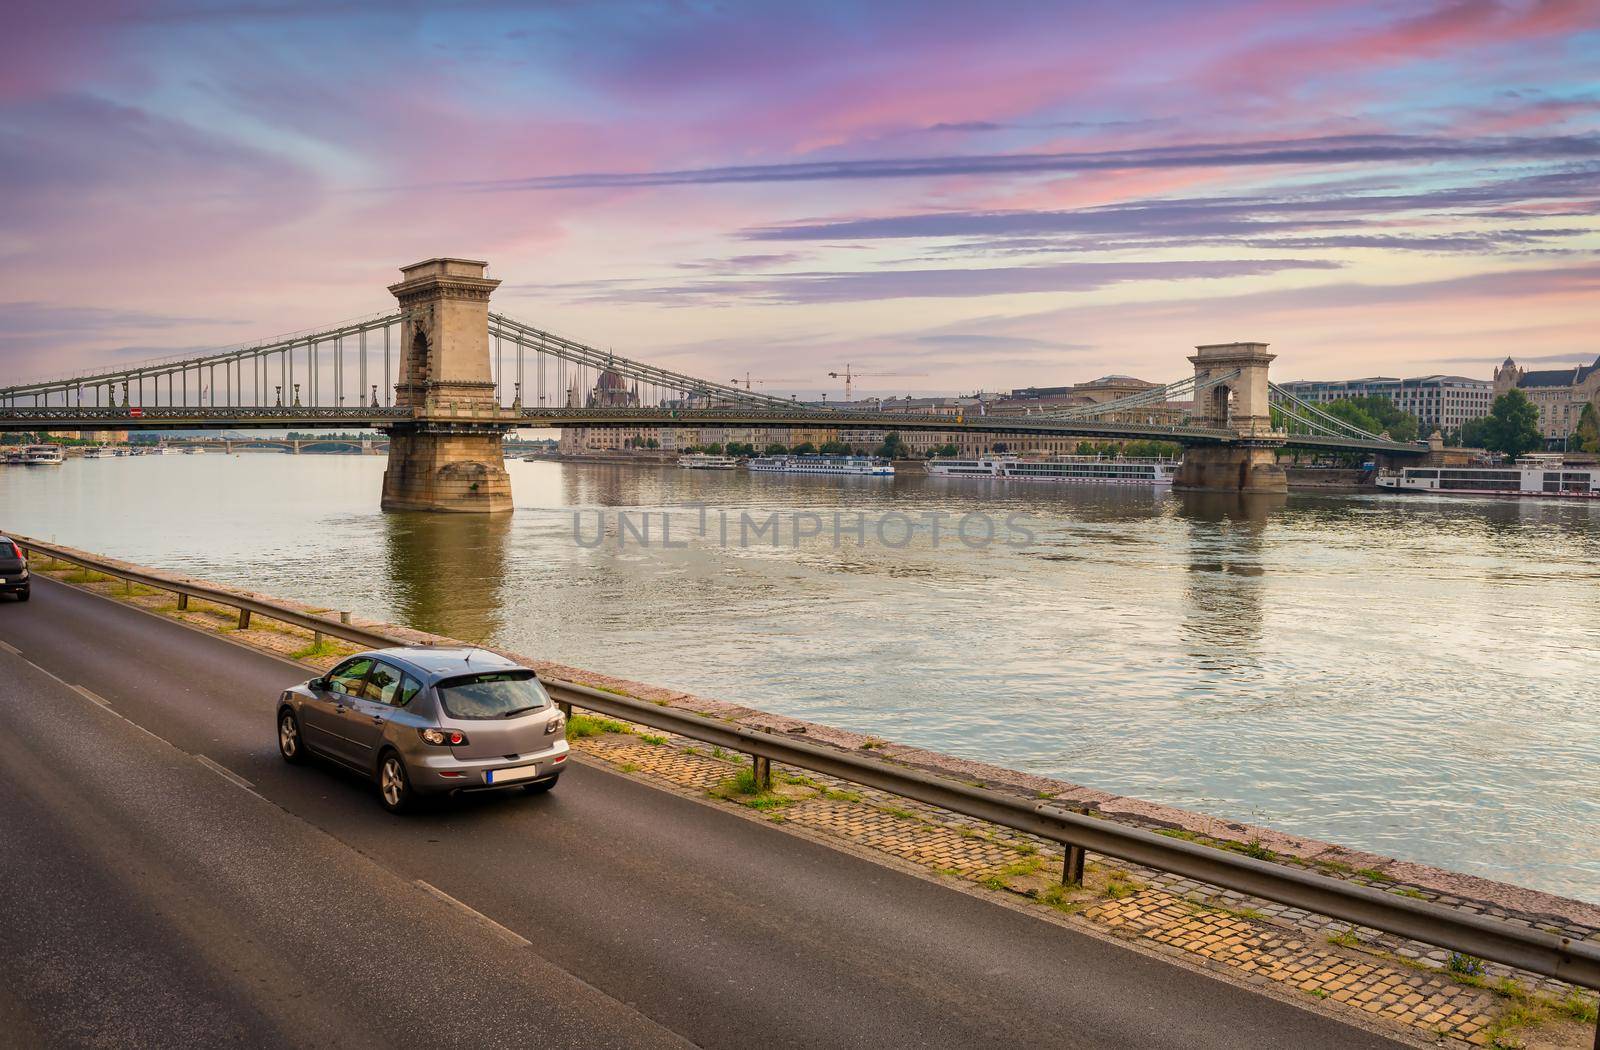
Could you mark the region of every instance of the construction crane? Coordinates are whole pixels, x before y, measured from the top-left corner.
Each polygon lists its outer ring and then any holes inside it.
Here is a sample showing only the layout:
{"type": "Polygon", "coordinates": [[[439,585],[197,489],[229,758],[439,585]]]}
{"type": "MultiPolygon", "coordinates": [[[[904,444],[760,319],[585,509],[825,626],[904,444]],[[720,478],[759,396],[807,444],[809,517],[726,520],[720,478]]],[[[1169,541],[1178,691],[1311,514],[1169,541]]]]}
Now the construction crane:
{"type": "Polygon", "coordinates": [[[782,378],[774,379],[752,380],[749,371],[742,380],[735,376],[731,381],[734,386],[738,386],[742,382],[746,390],[751,390],[752,384],[759,385],[780,383],[784,384],[805,383],[805,380],[797,379],[786,379],[782,378]]]}
{"type": "Polygon", "coordinates": [[[910,377],[925,376],[927,373],[865,373],[853,372],[851,364],[847,363],[843,372],[830,372],[826,374],[831,378],[843,378],[845,382],[844,396],[846,402],[850,402],[852,398],[852,383],[855,378],[875,377],[910,377]]]}

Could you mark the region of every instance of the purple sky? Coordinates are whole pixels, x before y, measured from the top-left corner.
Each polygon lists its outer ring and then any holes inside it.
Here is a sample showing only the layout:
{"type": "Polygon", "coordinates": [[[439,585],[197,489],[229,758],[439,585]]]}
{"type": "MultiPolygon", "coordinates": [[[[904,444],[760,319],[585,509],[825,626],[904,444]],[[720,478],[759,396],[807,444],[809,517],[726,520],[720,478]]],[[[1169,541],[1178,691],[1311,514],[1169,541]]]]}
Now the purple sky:
{"type": "Polygon", "coordinates": [[[1577,363],[1600,353],[1600,5],[1590,0],[1176,3],[426,3],[55,3],[21,0],[0,43],[0,383],[241,342],[388,309],[397,266],[441,254],[489,259],[501,312],[575,338],[707,377],[769,376],[779,389],[838,390],[822,373],[843,366],[927,376],[862,384],[882,394],[1069,382],[1117,371],[1162,381],[1182,376],[1192,344],[1244,339],[1273,343],[1279,380],[1444,371],[1487,376],[1494,360],[1577,363]]]}

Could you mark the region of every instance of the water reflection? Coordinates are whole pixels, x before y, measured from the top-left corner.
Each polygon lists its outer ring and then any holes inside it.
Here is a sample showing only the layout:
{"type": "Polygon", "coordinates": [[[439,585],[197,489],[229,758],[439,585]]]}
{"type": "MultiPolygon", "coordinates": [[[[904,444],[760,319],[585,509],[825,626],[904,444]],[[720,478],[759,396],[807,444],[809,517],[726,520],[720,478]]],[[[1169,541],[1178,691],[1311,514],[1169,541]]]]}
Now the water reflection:
{"type": "Polygon", "coordinates": [[[1288,506],[1285,494],[1231,494],[1187,492],[1176,494],[1179,516],[1187,525],[1188,559],[1183,630],[1190,643],[1190,655],[1205,669],[1235,674],[1259,670],[1258,647],[1264,632],[1264,545],[1269,521],[1288,506]]]}
{"type": "Polygon", "coordinates": [[[381,516],[389,581],[400,622],[415,628],[477,642],[487,642],[504,628],[507,603],[502,601],[502,584],[506,576],[512,521],[511,515],[437,514],[398,511],[381,516]]]}

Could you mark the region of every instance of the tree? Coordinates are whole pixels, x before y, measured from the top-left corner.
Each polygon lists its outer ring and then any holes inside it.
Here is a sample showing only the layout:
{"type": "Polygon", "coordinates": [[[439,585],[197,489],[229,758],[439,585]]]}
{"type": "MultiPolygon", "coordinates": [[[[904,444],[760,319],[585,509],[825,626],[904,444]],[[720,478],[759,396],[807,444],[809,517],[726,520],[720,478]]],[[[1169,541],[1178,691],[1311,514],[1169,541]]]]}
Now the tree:
{"type": "Polygon", "coordinates": [[[898,432],[891,431],[886,434],[883,442],[876,451],[876,455],[880,458],[888,459],[907,458],[908,451],[898,432]]]}
{"type": "Polygon", "coordinates": [[[1456,433],[1453,443],[1463,448],[1485,448],[1487,443],[1486,432],[1490,417],[1485,416],[1465,421],[1456,433]]]}
{"type": "Polygon", "coordinates": [[[794,446],[790,451],[795,455],[811,455],[816,453],[816,448],[811,442],[807,441],[794,446]]]}
{"type": "Polygon", "coordinates": [[[1376,435],[1384,430],[1380,422],[1353,399],[1341,399],[1328,403],[1323,410],[1359,429],[1376,435]]]}
{"type": "Polygon", "coordinates": [[[1411,441],[1417,438],[1420,428],[1420,421],[1414,416],[1399,409],[1391,398],[1375,395],[1366,395],[1347,400],[1363,411],[1377,423],[1379,432],[1387,432],[1395,441],[1411,441]]]}
{"type": "Polygon", "coordinates": [[[836,439],[824,442],[820,449],[821,453],[827,455],[848,455],[851,451],[850,446],[836,439]]]}
{"type": "Polygon", "coordinates": [[[1600,413],[1596,412],[1595,402],[1586,402],[1582,410],[1577,427],[1572,436],[1573,450],[1589,453],[1600,453],[1600,413]]]}
{"type": "Polygon", "coordinates": [[[993,446],[993,451],[998,454],[1003,454],[1009,450],[1008,444],[1004,442],[996,442],[993,446]]]}
{"type": "Polygon", "coordinates": [[[723,446],[719,443],[711,443],[705,447],[705,453],[711,455],[721,455],[725,452],[723,446]]]}
{"type": "Polygon", "coordinates": [[[646,446],[651,449],[660,449],[660,443],[658,439],[654,438],[649,438],[646,442],[646,446]]]}
{"type": "Polygon", "coordinates": [[[1485,447],[1511,458],[1516,458],[1540,446],[1544,441],[1538,425],[1538,413],[1536,407],[1520,389],[1514,388],[1496,398],[1484,428],[1485,447]]]}
{"type": "Polygon", "coordinates": [[[787,454],[788,450],[783,444],[774,442],[767,445],[765,449],[765,455],[770,456],[781,456],[787,454]]]}
{"type": "Polygon", "coordinates": [[[959,455],[959,450],[956,444],[952,443],[947,443],[933,450],[933,455],[943,458],[952,458],[959,455]]]}

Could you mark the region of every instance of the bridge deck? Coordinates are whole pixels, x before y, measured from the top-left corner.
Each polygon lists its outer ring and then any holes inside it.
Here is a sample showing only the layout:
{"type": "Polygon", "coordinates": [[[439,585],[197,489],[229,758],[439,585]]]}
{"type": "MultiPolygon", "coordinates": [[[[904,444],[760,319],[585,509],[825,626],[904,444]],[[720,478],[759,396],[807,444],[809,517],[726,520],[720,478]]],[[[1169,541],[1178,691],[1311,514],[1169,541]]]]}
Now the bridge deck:
{"type": "MultiPolygon", "coordinates": [[[[823,410],[784,412],[751,407],[745,408],[674,411],[644,408],[524,408],[444,417],[443,423],[510,428],[748,426],[980,433],[1172,441],[1186,446],[1230,444],[1239,439],[1228,429],[1116,421],[990,415],[969,417],[923,414],[848,412],[823,410]]],[[[384,428],[413,418],[405,408],[308,408],[164,407],[127,408],[0,407],[0,432],[48,430],[305,429],[348,427],[384,428]]],[[[1425,455],[1427,446],[1379,440],[1292,434],[1283,436],[1284,445],[1327,451],[1379,452],[1396,455],[1425,455]]]]}

